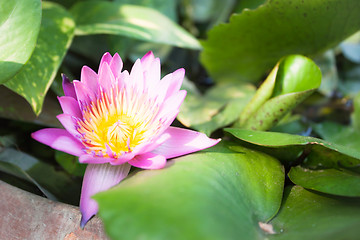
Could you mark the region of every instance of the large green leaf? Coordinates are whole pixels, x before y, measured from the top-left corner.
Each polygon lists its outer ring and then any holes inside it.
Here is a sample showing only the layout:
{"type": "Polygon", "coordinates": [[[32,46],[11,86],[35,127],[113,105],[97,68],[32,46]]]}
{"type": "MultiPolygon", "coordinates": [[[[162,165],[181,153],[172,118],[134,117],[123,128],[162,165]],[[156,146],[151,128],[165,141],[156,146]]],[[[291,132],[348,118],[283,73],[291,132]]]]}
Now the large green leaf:
{"type": "Polygon", "coordinates": [[[360,151],[349,147],[325,141],[317,138],[283,133],[257,131],[229,128],[225,130],[237,138],[266,152],[273,154],[279,158],[286,160],[293,161],[302,153],[306,154],[307,158],[306,164],[311,168],[321,167],[322,168],[348,168],[354,170],[360,167],[360,151]]]}
{"type": "Polygon", "coordinates": [[[0,117],[10,119],[23,121],[28,122],[33,122],[44,125],[49,126],[53,126],[60,127],[61,125],[56,117],[58,114],[62,113],[60,105],[57,99],[47,96],[43,106],[43,110],[39,116],[36,116],[33,110],[24,98],[15,93],[4,86],[0,86],[0,117]]]}
{"type": "Polygon", "coordinates": [[[255,91],[254,87],[250,84],[236,83],[228,83],[226,84],[219,84],[211,88],[203,95],[197,92],[189,91],[181,107],[179,115],[177,117],[180,122],[185,126],[193,128],[209,135],[215,130],[233,123],[239,116],[241,112],[255,91]]]}
{"type": "Polygon", "coordinates": [[[127,179],[117,187],[93,197],[98,201],[100,209],[99,213],[104,222],[107,233],[114,239],[236,239],[240,236],[244,239],[262,239],[262,234],[258,222],[265,222],[271,219],[277,212],[281,202],[284,179],[283,167],[277,160],[267,155],[237,146],[239,152],[233,152],[221,143],[206,152],[193,154],[169,161],[166,167],[161,170],[139,172],[127,179]]]}
{"type": "Polygon", "coordinates": [[[335,197],[323,194],[318,194],[306,190],[299,186],[295,186],[285,190],[284,202],[278,215],[270,222],[273,226],[276,234],[270,235],[268,239],[275,240],[279,239],[290,240],[302,240],[306,239],[327,240],[337,240],[341,239],[346,240],[358,239],[360,232],[360,198],[355,198],[335,197]]]}
{"type": "Polygon", "coordinates": [[[76,20],[77,27],[75,32],[77,35],[100,34],[110,34],[126,36],[144,41],[167,44],[180,47],[195,49],[201,49],[201,46],[195,38],[174,22],[159,12],[153,9],[144,7],[128,5],[124,5],[114,2],[88,1],[76,4],[71,10],[76,20]]]}
{"type": "Polygon", "coordinates": [[[344,196],[355,197],[360,197],[360,174],[353,172],[345,170],[330,169],[312,170],[298,166],[291,169],[288,175],[292,182],[305,188],[314,190],[326,193],[344,196]]]}
{"type": "Polygon", "coordinates": [[[311,89],[315,89],[319,87],[321,83],[321,72],[319,68],[313,61],[308,58],[304,57],[300,55],[291,55],[282,59],[280,62],[278,71],[272,96],[277,96],[285,94],[292,93],[307,91],[311,89]]]}
{"type": "MultiPolygon", "coordinates": [[[[158,57],[163,61],[166,61],[166,59],[172,49],[172,46],[159,43],[146,42],[132,38],[116,35],[106,35],[107,43],[111,52],[118,52],[123,59],[127,57],[134,62],[139,58],[143,56],[150,50],[158,57]]],[[[158,11],[176,23],[178,18],[177,13],[177,1],[159,0],[114,0],[123,5],[128,4],[151,8],[158,11]]]]}
{"type": "Polygon", "coordinates": [[[288,113],[296,106],[303,101],[317,89],[321,83],[321,71],[312,60],[300,55],[291,55],[281,59],[274,68],[251,100],[246,106],[241,114],[236,126],[247,129],[258,130],[267,130],[274,126],[288,113]]]}
{"type": "Polygon", "coordinates": [[[28,63],[24,67],[13,79],[5,84],[5,86],[16,92],[28,101],[37,115],[40,114],[45,96],[55,76],[65,54],[72,40],[75,24],[70,14],[62,6],[48,2],[43,2],[43,19],[36,48],[28,63]]]}
{"type": "Polygon", "coordinates": [[[356,0],[319,0],[305,1],[301,0],[283,1],[270,0],[255,10],[246,10],[239,14],[235,14],[230,18],[230,23],[218,25],[208,32],[208,39],[202,43],[204,50],[201,55],[201,59],[208,71],[215,79],[226,76],[230,79],[252,81],[257,80],[283,56],[293,54],[313,55],[335,46],[344,39],[357,31],[360,27],[360,2],[356,0]]]}
{"type": "Polygon", "coordinates": [[[0,75],[0,83],[3,83],[9,79],[17,73],[29,59],[34,49],[39,32],[41,19],[41,0],[10,0],[12,1],[2,0],[0,3],[0,75]]]}

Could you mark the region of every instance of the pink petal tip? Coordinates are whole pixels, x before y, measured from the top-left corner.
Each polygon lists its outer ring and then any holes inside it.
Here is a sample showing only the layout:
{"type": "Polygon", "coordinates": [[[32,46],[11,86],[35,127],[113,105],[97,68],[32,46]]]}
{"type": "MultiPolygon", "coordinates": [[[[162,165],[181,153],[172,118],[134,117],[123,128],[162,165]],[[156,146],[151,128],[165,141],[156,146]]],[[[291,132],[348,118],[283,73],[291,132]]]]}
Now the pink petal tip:
{"type": "Polygon", "coordinates": [[[85,225],[98,211],[98,205],[96,201],[91,198],[94,194],[107,190],[116,185],[125,178],[128,174],[131,166],[126,163],[124,164],[115,166],[108,164],[89,164],[86,169],[83,181],[81,193],[80,204],[80,209],[82,216],[80,226],[83,229],[85,225]]]}
{"type": "Polygon", "coordinates": [[[221,139],[212,139],[206,136],[205,134],[191,130],[173,127],[169,127],[163,134],[169,134],[171,137],[166,141],[151,152],[153,153],[165,156],[167,159],[176,157],[191,153],[205,149],[213,146],[217,144],[221,139]]]}

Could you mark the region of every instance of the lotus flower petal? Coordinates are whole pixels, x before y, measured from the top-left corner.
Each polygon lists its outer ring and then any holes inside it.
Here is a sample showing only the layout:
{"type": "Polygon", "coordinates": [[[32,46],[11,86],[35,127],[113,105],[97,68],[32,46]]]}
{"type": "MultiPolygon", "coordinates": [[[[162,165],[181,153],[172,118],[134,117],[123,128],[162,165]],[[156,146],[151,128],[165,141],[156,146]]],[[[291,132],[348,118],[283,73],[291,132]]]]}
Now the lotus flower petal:
{"type": "Polygon", "coordinates": [[[145,70],[149,69],[151,64],[152,64],[153,60],[154,62],[155,57],[152,51],[150,51],[144,55],[141,59],[141,63],[143,66],[145,70]]]}
{"type": "Polygon", "coordinates": [[[118,53],[115,53],[114,56],[110,62],[110,66],[111,70],[113,73],[115,78],[119,77],[118,76],[121,72],[123,65],[123,63],[118,53]]]}
{"type": "Polygon", "coordinates": [[[80,135],[76,128],[76,119],[75,117],[64,113],[65,114],[59,114],[57,117],[58,119],[67,131],[76,138],[79,138],[80,136],[80,135]]]}
{"type": "Polygon", "coordinates": [[[80,204],[80,210],[82,214],[82,217],[80,225],[82,229],[89,219],[97,213],[98,209],[98,205],[95,200],[90,197],[99,192],[107,190],[112,187],[116,185],[123,179],[128,175],[130,168],[129,164],[125,163],[125,164],[115,166],[108,164],[89,164],[86,169],[83,181],[81,193],[80,204]]]}
{"type": "Polygon", "coordinates": [[[80,141],[76,139],[67,131],[63,129],[49,128],[45,128],[47,129],[42,129],[36,132],[32,133],[32,138],[57,150],[65,152],[72,155],[79,156],[84,154],[84,147],[80,141]]]}
{"type": "Polygon", "coordinates": [[[67,96],[77,99],[77,98],[73,84],[71,83],[65,74],[62,74],[62,78],[63,80],[62,84],[65,96],[67,96]]]}
{"type": "Polygon", "coordinates": [[[164,167],[166,163],[166,158],[162,155],[155,154],[150,152],[151,153],[147,153],[140,155],[138,155],[129,161],[128,163],[132,165],[133,166],[138,167],[144,169],[160,169],[164,167]]]}
{"type": "Polygon", "coordinates": [[[98,72],[100,72],[100,70],[103,64],[106,63],[109,65],[111,63],[112,57],[110,53],[108,52],[106,52],[102,57],[100,61],[99,68],[98,72]]]}
{"type": "Polygon", "coordinates": [[[98,90],[98,75],[90,68],[86,66],[84,66],[81,71],[81,82],[85,84],[92,92],[96,93],[98,90]]]}
{"type": "Polygon", "coordinates": [[[71,97],[67,96],[61,96],[63,97],[58,97],[58,100],[64,113],[75,117],[78,118],[82,118],[82,114],[80,109],[79,104],[77,100],[71,97]]]}
{"type": "Polygon", "coordinates": [[[115,83],[115,79],[110,67],[107,62],[104,62],[101,66],[100,70],[99,71],[99,85],[101,88],[102,89],[107,92],[111,89],[113,83],[115,83]]]}
{"type": "Polygon", "coordinates": [[[221,140],[219,139],[214,139],[208,138],[205,134],[190,130],[186,129],[179,128],[173,127],[169,127],[165,132],[165,134],[169,134],[170,138],[151,152],[164,156],[168,159],[180,156],[205,149],[215,145],[221,140]]]}
{"type": "Polygon", "coordinates": [[[80,107],[81,109],[83,105],[89,105],[94,98],[95,100],[95,95],[87,86],[87,85],[82,82],[75,80],[73,82],[77,98],[79,102],[80,107]]]}

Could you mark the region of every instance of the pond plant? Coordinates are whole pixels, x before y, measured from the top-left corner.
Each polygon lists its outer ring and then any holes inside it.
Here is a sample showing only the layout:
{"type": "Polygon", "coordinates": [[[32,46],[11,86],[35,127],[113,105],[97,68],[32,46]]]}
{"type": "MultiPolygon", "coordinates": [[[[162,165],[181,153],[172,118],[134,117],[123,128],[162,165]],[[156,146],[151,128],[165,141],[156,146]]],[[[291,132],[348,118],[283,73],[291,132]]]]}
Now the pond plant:
{"type": "MultiPolygon", "coordinates": [[[[190,0],[186,1],[130,0],[62,0],[45,1],[35,0],[0,0],[0,109],[2,127],[0,133],[0,180],[53,201],[80,206],[82,220],[78,223],[85,232],[89,220],[96,214],[103,221],[105,232],[111,239],[359,239],[360,229],[360,2],[356,0],[190,0]]],[[[3,219],[9,218],[11,213],[3,212],[3,219]]]]}

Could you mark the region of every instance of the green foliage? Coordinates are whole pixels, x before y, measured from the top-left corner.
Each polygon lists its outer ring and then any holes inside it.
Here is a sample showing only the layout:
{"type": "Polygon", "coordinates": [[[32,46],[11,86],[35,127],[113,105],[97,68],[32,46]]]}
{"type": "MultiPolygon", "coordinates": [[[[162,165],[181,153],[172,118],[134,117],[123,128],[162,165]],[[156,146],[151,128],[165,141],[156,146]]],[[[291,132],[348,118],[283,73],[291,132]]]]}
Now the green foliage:
{"type": "Polygon", "coordinates": [[[334,122],[330,122],[324,121],[324,122],[312,125],[314,129],[314,131],[324,139],[330,142],[347,146],[354,149],[358,149],[358,147],[360,144],[360,131],[351,126],[345,126],[334,122]]]}
{"type": "Polygon", "coordinates": [[[272,235],[267,239],[282,239],[286,240],[317,239],[327,240],[348,239],[358,239],[360,218],[360,203],[359,198],[355,198],[333,197],[329,195],[315,193],[304,189],[298,186],[285,189],[284,203],[278,215],[270,222],[274,227],[276,234],[272,235]]]}
{"type": "Polygon", "coordinates": [[[104,52],[120,52],[126,71],[134,60],[151,50],[161,59],[162,75],[184,66],[186,77],[182,86],[187,94],[174,125],[191,128],[224,140],[217,145],[201,152],[170,160],[164,169],[141,171],[133,168],[130,176],[116,187],[93,196],[101,207],[99,213],[110,239],[295,239],[357,239],[360,233],[360,150],[360,71],[359,56],[360,3],[356,0],[315,0],[309,1],[253,0],[193,0],[177,1],[155,0],[74,1],[2,0],[0,6],[0,84],[6,86],[0,88],[0,171],[1,180],[50,199],[78,205],[81,179],[87,164],[80,164],[77,157],[53,150],[30,140],[30,133],[45,126],[60,126],[55,117],[61,111],[55,95],[63,95],[60,73],[64,72],[72,79],[79,79],[81,67],[87,65],[96,71],[100,58],[104,52]],[[197,38],[203,39],[201,47],[197,38]]]}
{"type": "Polygon", "coordinates": [[[331,96],[336,89],[339,85],[339,77],[337,68],[336,63],[336,58],[335,51],[333,50],[329,50],[315,58],[315,62],[319,67],[321,69],[322,75],[322,80],[321,85],[318,90],[318,91],[326,96],[331,96]]]}
{"type": "Polygon", "coordinates": [[[65,171],[72,175],[77,176],[83,176],[86,168],[86,164],[81,164],[78,162],[78,158],[75,156],[70,155],[66,153],[58,151],[56,151],[55,154],[55,159],[57,163],[65,169],[65,171]]]}
{"type": "Polygon", "coordinates": [[[180,47],[184,47],[194,49],[200,49],[201,47],[197,40],[168,18],[157,11],[150,8],[128,5],[124,5],[113,2],[91,1],[77,3],[71,10],[71,12],[74,16],[77,25],[75,33],[78,35],[99,34],[110,34],[121,35],[147,41],[159,43],[163,43],[180,47]],[[163,30],[167,28],[167,32],[163,30]]]}
{"type": "Polygon", "coordinates": [[[314,190],[319,191],[325,193],[343,196],[354,197],[360,197],[360,174],[346,170],[332,169],[327,169],[313,170],[298,166],[291,169],[288,175],[292,182],[305,188],[314,190]]]}
{"type": "Polygon", "coordinates": [[[29,59],[35,47],[36,42],[40,27],[41,15],[41,0],[30,0],[26,1],[22,0],[13,0],[11,1],[1,1],[0,4],[0,76],[0,83],[4,83],[16,74],[24,65],[29,59]]]}
{"type": "Polygon", "coordinates": [[[282,59],[281,59],[258,90],[255,95],[243,110],[236,126],[247,129],[258,130],[267,130],[276,125],[283,117],[315,91],[320,86],[321,80],[321,73],[318,67],[308,58],[298,55],[291,55],[282,59]]]}
{"type": "Polygon", "coordinates": [[[42,20],[43,24],[41,26],[40,31],[35,50],[30,59],[21,71],[10,81],[4,85],[25,98],[31,105],[36,115],[40,114],[45,96],[49,88],[57,73],[59,67],[72,40],[75,26],[74,22],[70,14],[60,6],[49,2],[43,2],[43,13],[42,20]]]}
{"type": "Polygon", "coordinates": [[[282,57],[291,54],[299,54],[312,56],[338,44],[345,38],[356,32],[360,27],[360,19],[358,14],[360,10],[360,2],[356,0],[316,0],[308,1],[298,0],[288,1],[272,0],[254,10],[247,10],[239,14],[234,14],[230,19],[230,23],[218,25],[208,32],[208,39],[202,42],[204,50],[201,55],[201,60],[209,72],[216,80],[225,77],[234,81],[256,81],[282,57]]]}
{"type": "Polygon", "coordinates": [[[2,150],[0,154],[0,171],[1,171],[27,181],[33,184],[47,197],[53,200],[60,200],[68,203],[77,204],[79,200],[80,189],[80,185],[79,181],[74,181],[66,174],[60,171],[56,171],[54,167],[20,151],[15,150],[11,148],[7,148],[2,150]]]}
{"type": "MultiPolygon", "coordinates": [[[[128,57],[135,61],[140,58],[145,55],[151,48],[155,55],[161,58],[162,60],[166,59],[172,48],[170,45],[158,44],[160,43],[145,42],[141,40],[135,40],[135,39],[122,36],[114,35],[107,35],[107,42],[111,51],[113,52],[117,52],[123,57],[128,57]]],[[[178,18],[177,11],[177,1],[159,0],[114,0],[123,5],[128,4],[150,8],[158,11],[170,19],[175,22],[178,18]]]]}
{"type": "Polygon", "coordinates": [[[178,116],[179,121],[184,125],[195,129],[210,135],[214,130],[228,125],[236,121],[244,107],[254,93],[254,88],[251,84],[233,83],[226,83],[224,84],[219,84],[211,88],[203,95],[198,92],[192,91],[188,91],[187,96],[182,105],[181,110],[178,116]]]}
{"type": "Polygon", "coordinates": [[[328,142],[318,138],[282,133],[258,131],[231,128],[225,129],[225,130],[237,138],[243,141],[266,148],[283,150],[276,153],[280,154],[276,157],[282,158],[281,154],[285,155],[289,152],[294,152],[305,151],[309,154],[308,158],[314,154],[314,158],[307,159],[312,163],[315,163],[316,158],[321,159],[320,165],[313,167],[330,167],[341,168],[339,167],[357,168],[360,163],[360,151],[357,149],[350,148],[346,146],[328,142]],[[292,151],[286,151],[290,149],[292,151]]]}
{"type": "Polygon", "coordinates": [[[137,239],[143,237],[150,239],[234,239],[241,235],[245,239],[262,239],[262,234],[257,222],[265,222],[271,219],[277,212],[281,202],[284,179],[284,173],[281,164],[275,159],[267,155],[238,146],[240,152],[232,152],[226,146],[233,143],[225,143],[215,147],[211,152],[195,154],[173,160],[162,170],[138,172],[122,183],[120,187],[96,195],[95,199],[100,203],[100,215],[104,221],[106,229],[110,237],[115,239],[119,236],[124,239],[137,239]]]}
{"type": "Polygon", "coordinates": [[[266,2],[266,0],[242,0],[238,2],[236,6],[235,12],[239,13],[245,9],[253,9],[251,10],[258,8],[258,7],[266,2]]]}
{"type": "Polygon", "coordinates": [[[172,20],[175,21],[177,20],[176,5],[176,1],[160,0],[114,0],[114,2],[115,2],[126,5],[133,5],[144,6],[155,9],[160,12],[162,13],[172,20]]]}

